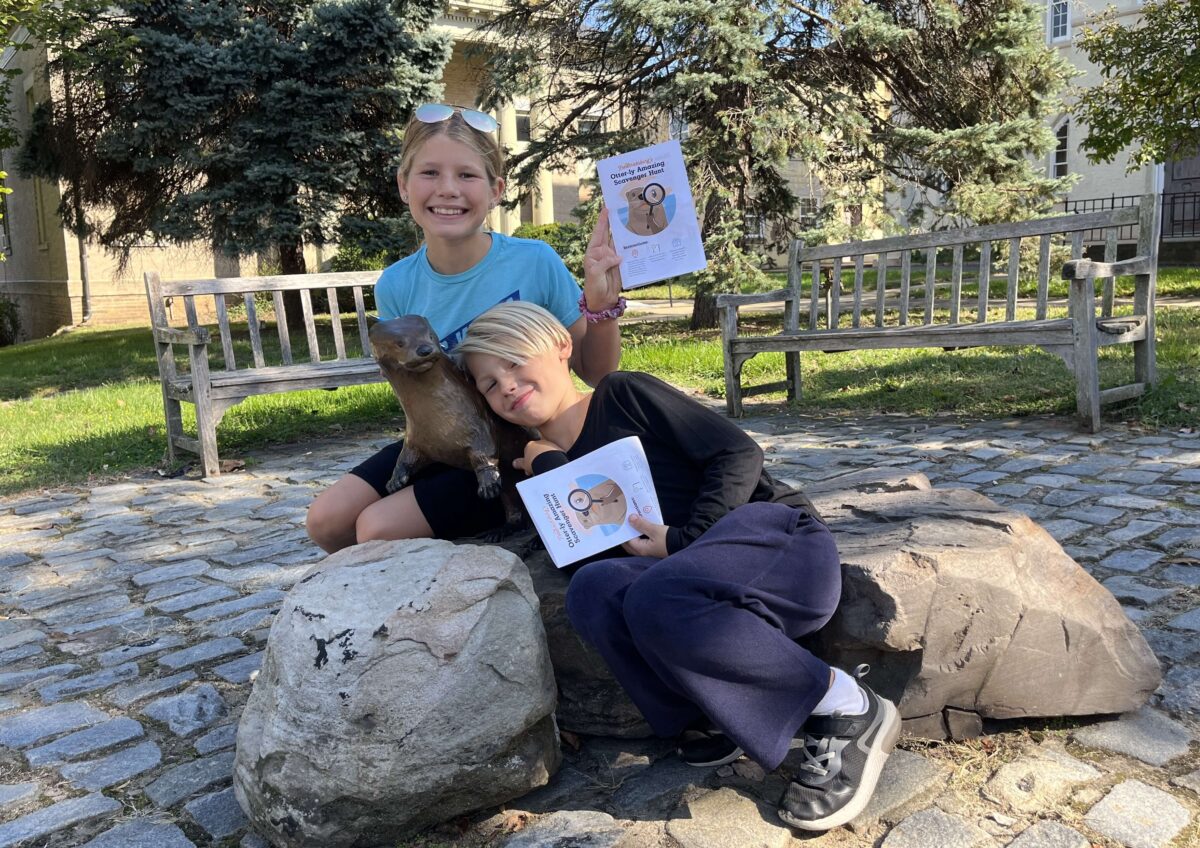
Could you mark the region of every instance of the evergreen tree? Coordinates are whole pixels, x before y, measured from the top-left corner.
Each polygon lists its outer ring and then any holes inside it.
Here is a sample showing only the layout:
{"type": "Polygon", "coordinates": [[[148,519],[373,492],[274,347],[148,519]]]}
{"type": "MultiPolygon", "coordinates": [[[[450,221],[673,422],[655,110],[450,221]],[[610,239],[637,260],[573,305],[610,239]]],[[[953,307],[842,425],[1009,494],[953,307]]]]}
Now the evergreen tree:
{"type": "Polygon", "coordinates": [[[1046,152],[1053,142],[1044,122],[1070,70],[1045,44],[1040,12],[1024,0],[829,0],[809,7],[791,0],[512,0],[509,11],[493,24],[499,41],[492,76],[494,102],[515,90],[526,90],[541,121],[529,150],[514,157],[516,179],[528,186],[537,167],[564,163],[573,157],[607,155],[661,139],[669,121],[688,130],[684,146],[710,264],[698,281],[693,327],[715,324],[715,293],[734,290],[760,272],[746,248],[746,231],[765,221],[771,243],[778,248],[798,230],[796,198],[785,177],[789,159],[803,161],[829,198],[844,204],[875,200],[900,181],[916,185],[938,197],[941,213],[986,222],[1021,216],[1048,205],[1059,184],[1040,173],[1028,155],[1046,152]],[[612,125],[608,132],[578,132],[579,118],[606,115],[612,125]]]}
{"type": "Polygon", "coordinates": [[[404,122],[413,105],[438,96],[440,75],[451,50],[448,37],[428,32],[443,0],[264,0],[252,5],[216,0],[132,0],[97,14],[83,31],[66,34],[50,68],[64,97],[40,108],[22,153],[23,170],[66,184],[60,211],[69,227],[123,253],[146,238],[178,244],[200,241],[227,255],[238,257],[277,248],[284,274],[304,272],[303,245],[340,240],[355,243],[368,255],[394,249],[405,231],[394,179],[404,122]],[[104,210],[103,218],[85,216],[92,207],[104,210]]]}
{"type": "Polygon", "coordinates": [[[1082,93],[1077,113],[1090,130],[1082,146],[1093,162],[1113,161],[1124,149],[1137,144],[1130,157],[1129,168],[1190,156],[1200,151],[1200,50],[1196,49],[1200,27],[1200,1],[1151,0],[1143,5],[1141,24],[1128,29],[1112,12],[1083,34],[1079,44],[1102,73],[1103,83],[1082,93]]]}

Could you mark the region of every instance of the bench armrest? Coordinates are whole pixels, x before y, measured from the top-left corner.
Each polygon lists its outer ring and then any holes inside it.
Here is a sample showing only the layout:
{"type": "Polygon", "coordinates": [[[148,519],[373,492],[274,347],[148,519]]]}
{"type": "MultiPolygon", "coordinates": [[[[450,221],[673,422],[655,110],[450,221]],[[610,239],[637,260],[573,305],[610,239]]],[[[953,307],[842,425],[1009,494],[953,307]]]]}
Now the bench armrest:
{"type": "Polygon", "coordinates": [[[753,304],[793,300],[795,296],[791,289],[782,289],[769,292],[754,294],[718,294],[716,298],[716,304],[718,308],[738,307],[753,304]]]}
{"type": "Polygon", "coordinates": [[[1067,261],[1064,265],[1061,277],[1066,280],[1094,278],[1102,278],[1129,275],[1147,274],[1151,273],[1153,265],[1152,261],[1149,257],[1140,256],[1116,262],[1108,263],[1085,259],[1067,261]]]}
{"type": "Polygon", "coordinates": [[[210,333],[206,328],[188,329],[166,328],[155,327],[152,330],[155,341],[169,344],[173,343],[193,345],[206,345],[210,339],[210,333]]]}

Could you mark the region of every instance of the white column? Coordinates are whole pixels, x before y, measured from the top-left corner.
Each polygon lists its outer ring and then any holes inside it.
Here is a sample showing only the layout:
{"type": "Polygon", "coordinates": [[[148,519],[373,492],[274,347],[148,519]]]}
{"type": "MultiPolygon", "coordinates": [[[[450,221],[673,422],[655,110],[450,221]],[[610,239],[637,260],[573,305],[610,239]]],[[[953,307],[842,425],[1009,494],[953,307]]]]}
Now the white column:
{"type": "MultiPolygon", "coordinates": [[[[499,135],[500,144],[506,155],[516,149],[516,110],[512,103],[506,103],[498,109],[499,135]]],[[[496,223],[493,228],[506,234],[510,234],[520,225],[519,210],[510,210],[499,208],[495,212],[496,223]]],[[[506,195],[511,196],[514,192],[506,190],[506,195]]]]}

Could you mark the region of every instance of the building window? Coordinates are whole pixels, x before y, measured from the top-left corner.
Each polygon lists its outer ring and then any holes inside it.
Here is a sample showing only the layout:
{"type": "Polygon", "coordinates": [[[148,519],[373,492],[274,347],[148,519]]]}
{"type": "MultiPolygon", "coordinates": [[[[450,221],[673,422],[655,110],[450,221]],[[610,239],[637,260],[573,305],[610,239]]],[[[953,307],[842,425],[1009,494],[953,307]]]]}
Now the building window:
{"type": "Polygon", "coordinates": [[[760,213],[746,213],[744,224],[745,230],[745,239],[747,243],[760,243],[766,240],[766,222],[765,217],[760,213]]]}
{"type": "MultiPolygon", "coordinates": [[[[35,177],[32,181],[32,190],[34,202],[34,211],[36,234],[36,244],[39,249],[49,248],[46,220],[45,185],[41,179],[35,177]]],[[[37,105],[34,95],[30,89],[25,92],[27,113],[31,121],[37,105]]]]}
{"type": "Polygon", "coordinates": [[[516,131],[517,141],[522,142],[528,142],[532,140],[530,113],[527,111],[518,111],[516,114],[516,131]]]}
{"type": "MultiPolygon", "coordinates": [[[[12,255],[12,244],[10,226],[9,210],[7,202],[7,193],[0,192],[0,233],[0,252],[10,256],[12,255]]],[[[4,188],[4,182],[0,179],[0,188],[4,188]]]]}
{"type": "Polygon", "coordinates": [[[808,197],[803,197],[799,199],[799,227],[806,230],[811,229],[816,226],[819,209],[819,205],[816,198],[808,197]]]}
{"type": "Polygon", "coordinates": [[[1055,179],[1067,176],[1068,170],[1069,122],[1064,122],[1056,132],[1056,145],[1054,153],[1052,175],[1055,179]]]}
{"type": "Polygon", "coordinates": [[[690,125],[685,118],[682,109],[675,108],[671,110],[669,118],[668,137],[675,140],[686,141],[690,136],[690,125]]]}
{"type": "Polygon", "coordinates": [[[1068,0],[1050,0],[1048,7],[1048,28],[1051,41],[1059,41],[1069,39],[1071,26],[1070,17],[1070,5],[1068,0]]]}
{"type": "Polygon", "coordinates": [[[602,131],[602,121],[599,117],[590,116],[579,119],[579,134],[585,136],[600,132],[602,131]]]}
{"type": "Polygon", "coordinates": [[[533,220],[534,202],[532,195],[525,195],[520,204],[519,211],[519,220],[521,224],[531,224],[533,220]]]}

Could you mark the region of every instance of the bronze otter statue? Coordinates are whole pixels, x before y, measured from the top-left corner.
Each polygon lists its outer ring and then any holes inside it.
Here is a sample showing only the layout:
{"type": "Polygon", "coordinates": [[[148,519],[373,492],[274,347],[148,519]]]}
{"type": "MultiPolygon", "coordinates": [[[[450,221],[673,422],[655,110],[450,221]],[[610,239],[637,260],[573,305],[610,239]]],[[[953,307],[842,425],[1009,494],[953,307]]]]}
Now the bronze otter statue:
{"type": "Polygon", "coordinates": [[[409,484],[417,472],[434,462],[475,472],[480,498],[488,499],[503,495],[507,532],[523,523],[519,498],[515,490],[516,475],[511,460],[522,457],[526,443],[537,435],[496,415],[466,375],[441,348],[437,337],[426,318],[412,314],[374,323],[369,330],[369,340],[375,357],[398,399],[405,416],[405,442],[386,490],[394,492],[409,484]]]}

